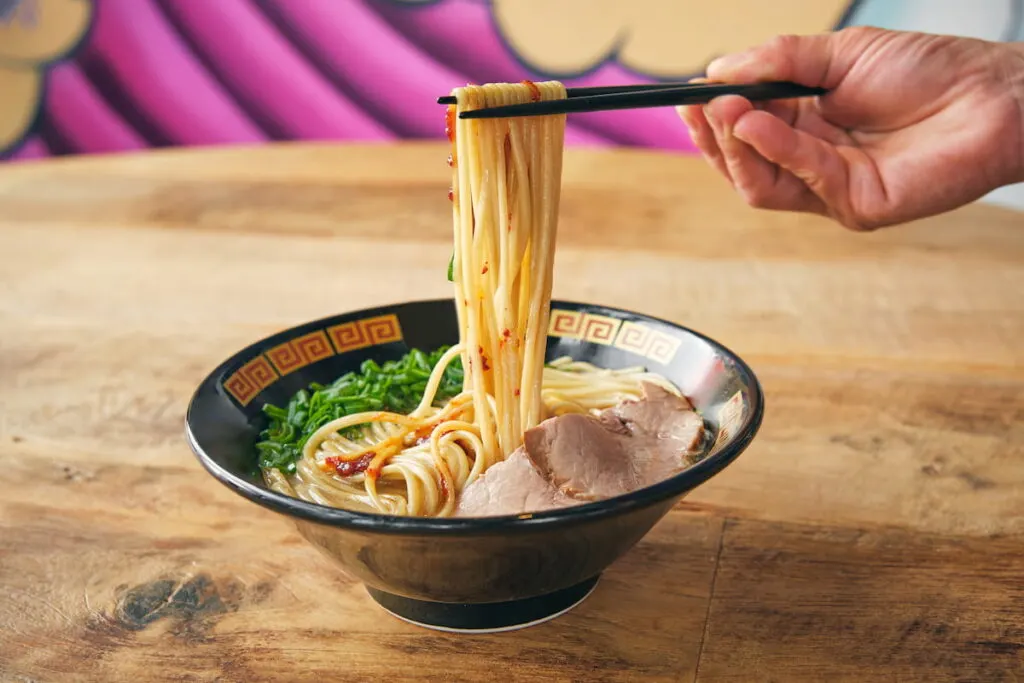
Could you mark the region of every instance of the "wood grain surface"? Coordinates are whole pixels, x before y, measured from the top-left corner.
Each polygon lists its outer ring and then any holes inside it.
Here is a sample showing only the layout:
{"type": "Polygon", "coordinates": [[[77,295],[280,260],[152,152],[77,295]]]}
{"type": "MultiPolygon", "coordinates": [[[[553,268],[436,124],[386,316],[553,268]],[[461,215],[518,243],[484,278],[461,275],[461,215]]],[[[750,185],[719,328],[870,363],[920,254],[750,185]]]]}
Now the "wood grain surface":
{"type": "Polygon", "coordinates": [[[184,408],[197,383],[221,360],[258,337],[310,319],[388,302],[451,295],[444,274],[452,243],[446,151],[435,143],[392,147],[294,146],[179,151],[6,166],[0,177],[0,682],[82,681],[432,681],[1013,681],[1024,679],[1024,215],[980,206],[873,234],[851,234],[819,218],[750,210],[700,161],[656,153],[571,151],[566,156],[555,296],[623,307],[669,318],[711,335],[749,360],[765,386],[768,412],[759,438],[734,465],[691,495],[605,576],[595,593],[578,609],[549,624],[506,635],[467,637],[436,633],[401,623],[376,608],[363,590],[302,541],[287,520],[249,504],[205,475],[182,439],[184,408]]]}

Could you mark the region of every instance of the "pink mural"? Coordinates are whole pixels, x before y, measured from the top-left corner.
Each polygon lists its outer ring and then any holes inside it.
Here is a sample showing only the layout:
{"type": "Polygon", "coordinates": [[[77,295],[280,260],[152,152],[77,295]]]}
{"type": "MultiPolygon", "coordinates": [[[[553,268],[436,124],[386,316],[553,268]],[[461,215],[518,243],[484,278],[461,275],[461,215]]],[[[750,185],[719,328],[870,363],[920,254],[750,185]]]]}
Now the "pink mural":
{"type": "MultiPolygon", "coordinates": [[[[178,145],[217,145],[293,139],[370,141],[443,137],[443,111],[434,102],[437,96],[468,82],[558,78],[571,87],[687,79],[701,69],[654,75],[624,66],[613,45],[600,58],[570,73],[550,73],[527,63],[512,46],[507,27],[495,18],[496,0],[0,0],[0,45],[7,41],[15,52],[30,44],[31,33],[56,36],[53,50],[20,69],[32,69],[39,84],[30,118],[0,149],[5,158],[22,159],[75,153],[103,153],[178,145]]],[[[627,145],[691,151],[689,137],[671,107],[639,111],[598,113],[570,116],[566,140],[573,145],[627,145]]],[[[8,77],[32,80],[31,74],[18,72],[8,77]]],[[[4,82],[4,65],[0,59],[0,87],[4,82]]],[[[19,125],[13,114],[5,125],[19,125]]]]}

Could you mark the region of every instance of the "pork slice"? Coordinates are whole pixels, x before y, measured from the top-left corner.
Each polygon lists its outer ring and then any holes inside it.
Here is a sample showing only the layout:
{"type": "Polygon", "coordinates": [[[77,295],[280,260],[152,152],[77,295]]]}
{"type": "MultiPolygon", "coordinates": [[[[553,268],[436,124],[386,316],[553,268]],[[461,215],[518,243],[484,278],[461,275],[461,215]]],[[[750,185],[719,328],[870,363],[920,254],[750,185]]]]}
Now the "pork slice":
{"type": "Polygon", "coordinates": [[[697,461],[702,450],[704,438],[704,425],[702,419],[688,400],[652,383],[643,383],[643,399],[635,401],[627,401],[603,412],[602,419],[606,421],[617,420],[629,431],[632,445],[630,449],[642,486],[648,486],[675,474],[697,461]]]}
{"type": "Polygon", "coordinates": [[[699,452],[702,448],[704,436],[703,421],[688,399],[670,392],[657,385],[646,382],[642,384],[644,396],[641,400],[627,401],[605,411],[602,416],[606,419],[613,417],[623,422],[632,435],[654,436],[671,441],[682,453],[691,454],[699,452]]]}
{"type": "Polygon", "coordinates": [[[644,383],[642,399],[624,402],[597,415],[568,414],[548,419],[524,433],[524,445],[503,461],[492,466],[478,479],[462,491],[456,513],[459,517],[488,516],[537,512],[617,496],[657,483],[677,473],[696,461],[703,445],[704,431],[703,422],[688,400],[653,384],[644,383]]]}
{"type": "Polygon", "coordinates": [[[630,437],[598,419],[588,415],[578,414],[567,414],[546,420],[524,434],[524,444],[527,454],[540,473],[565,494],[580,500],[595,500],[615,496],[637,488],[639,478],[629,453],[630,437]]]}
{"type": "Polygon", "coordinates": [[[455,517],[480,517],[537,512],[574,505],[579,503],[562,493],[538,472],[527,456],[523,448],[519,448],[503,461],[494,464],[476,480],[464,488],[460,495],[455,517]]]}

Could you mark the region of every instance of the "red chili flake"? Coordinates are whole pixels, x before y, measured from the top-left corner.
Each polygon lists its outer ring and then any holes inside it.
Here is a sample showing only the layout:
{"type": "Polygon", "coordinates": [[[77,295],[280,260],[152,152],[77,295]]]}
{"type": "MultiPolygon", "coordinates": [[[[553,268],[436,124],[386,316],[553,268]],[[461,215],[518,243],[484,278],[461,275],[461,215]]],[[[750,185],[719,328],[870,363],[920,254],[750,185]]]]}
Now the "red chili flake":
{"type": "Polygon", "coordinates": [[[415,445],[419,445],[429,440],[433,431],[437,425],[436,423],[430,423],[415,430],[409,438],[415,445]]]}
{"type": "Polygon", "coordinates": [[[454,143],[456,131],[456,105],[449,105],[446,110],[445,121],[445,132],[446,136],[450,142],[454,143]]]}
{"type": "Polygon", "coordinates": [[[440,479],[440,487],[443,498],[446,500],[450,497],[450,493],[446,478],[442,476],[440,479]]]}
{"type": "Polygon", "coordinates": [[[454,156],[454,152],[448,155],[447,160],[447,165],[450,167],[455,167],[456,165],[455,157],[454,156]]]}
{"type": "Polygon", "coordinates": [[[328,466],[332,467],[339,476],[346,477],[365,471],[373,460],[376,454],[372,450],[362,456],[354,460],[345,460],[338,456],[330,456],[325,458],[325,462],[328,466]]]}
{"type": "Polygon", "coordinates": [[[504,328],[502,335],[506,339],[510,338],[511,334],[511,332],[508,328],[504,328]]]}
{"type": "Polygon", "coordinates": [[[489,268],[487,264],[485,264],[482,269],[481,274],[485,274],[488,272],[489,268]]]}
{"type": "Polygon", "coordinates": [[[520,388],[516,388],[514,391],[514,396],[519,397],[521,394],[520,388]]]}
{"type": "Polygon", "coordinates": [[[531,101],[536,102],[540,100],[542,96],[542,94],[538,86],[534,82],[527,80],[522,80],[521,84],[525,85],[529,88],[531,97],[531,101]]]}
{"type": "Polygon", "coordinates": [[[506,131],[503,148],[504,148],[504,155],[506,175],[510,175],[513,166],[512,161],[512,155],[510,133],[506,131]]]}
{"type": "Polygon", "coordinates": [[[489,362],[487,357],[484,353],[482,346],[481,345],[478,349],[481,359],[482,367],[485,372],[490,370],[489,362]]]}
{"type": "Polygon", "coordinates": [[[447,195],[449,201],[454,201],[454,192],[453,188],[449,188],[447,195]]]}

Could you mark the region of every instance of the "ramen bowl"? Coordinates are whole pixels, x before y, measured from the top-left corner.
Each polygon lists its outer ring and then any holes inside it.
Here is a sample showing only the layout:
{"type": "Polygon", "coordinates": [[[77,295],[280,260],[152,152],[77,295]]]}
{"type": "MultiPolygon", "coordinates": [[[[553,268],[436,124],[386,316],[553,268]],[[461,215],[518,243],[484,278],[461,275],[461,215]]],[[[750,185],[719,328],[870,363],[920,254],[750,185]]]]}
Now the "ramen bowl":
{"type": "Polygon", "coordinates": [[[508,630],[545,621],[569,610],[592,592],[602,572],[638,542],[682,497],[726,467],[750,444],[762,421],[764,399],[756,376],[740,358],[719,343],[679,325],[629,311],[562,301],[553,302],[547,344],[547,360],[567,356],[610,369],[642,365],[674,382],[703,416],[710,443],[707,456],[687,469],[656,484],[621,496],[562,509],[511,516],[468,518],[425,518],[363,513],[317,505],[269,490],[258,471],[255,444],[266,425],[263,404],[285,405],[295,393],[313,383],[328,384],[371,358],[380,363],[401,358],[411,349],[430,350],[459,342],[456,312],[451,299],[407,303],[348,313],[303,324],[256,342],[222,363],[200,384],[187,410],[186,436],[200,463],[213,477],[239,495],[290,520],[307,541],[364,584],[373,600],[397,617],[434,629],[480,632],[508,630]]]}

